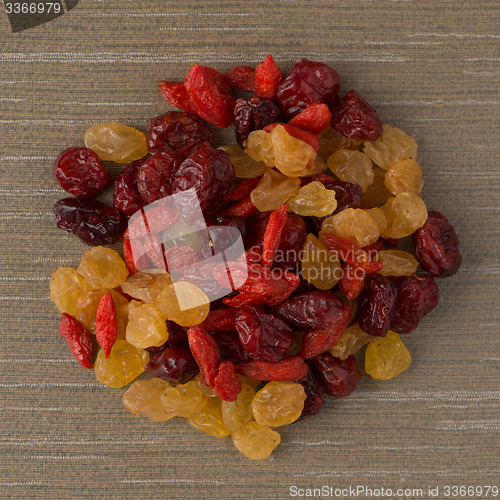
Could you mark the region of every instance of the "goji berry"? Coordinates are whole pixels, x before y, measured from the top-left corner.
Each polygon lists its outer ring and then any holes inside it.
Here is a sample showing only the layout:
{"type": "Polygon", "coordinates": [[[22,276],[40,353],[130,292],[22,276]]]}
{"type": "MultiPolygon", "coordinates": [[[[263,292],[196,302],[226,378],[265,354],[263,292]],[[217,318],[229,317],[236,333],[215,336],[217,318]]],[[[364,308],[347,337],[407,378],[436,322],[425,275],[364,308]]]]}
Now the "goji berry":
{"type": "Polygon", "coordinates": [[[210,387],[214,387],[214,382],[217,375],[219,366],[221,362],[221,355],[215,340],[205,330],[199,326],[188,328],[188,340],[190,348],[194,358],[200,369],[201,382],[210,387]]]}
{"type": "Polygon", "coordinates": [[[62,313],[59,329],[60,336],[67,342],[69,348],[80,365],[86,368],[92,368],[93,364],[93,344],[90,334],[80,322],[73,317],[66,313],[62,313]]]}
{"type": "Polygon", "coordinates": [[[254,214],[257,210],[249,196],[244,198],[229,206],[219,210],[219,215],[226,216],[247,218],[254,214]]]}
{"type": "Polygon", "coordinates": [[[255,71],[255,93],[257,96],[269,99],[274,99],[276,96],[278,85],[283,77],[280,69],[270,54],[267,54],[263,62],[259,63],[255,71]]]}
{"type": "Polygon", "coordinates": [[[282,125],[290,136],[294,137],[310,145],[316,152],[319,151],[319,140],[317,136],[313,133],[309,131],[296,126],[282,123],[273,123],[264,127],[264,131],[271,132],[277,125],[282,125]]]}
{"type": "Polygon", "coordinates": [[[103,349],[105,353],[105,357],[109,358],[111,350],[117,338],[117,320],[116,307],[112,296],[110,292],[106,292],[102,297],[98,307],[96,315],[96,337],[99,344],[103,349]]]}
{"type": "Polygon", "coordinates": [[[176,82],[160,81],[159,88],[165,99],[173,105],[197,116],[199,116],[195,108],[189,98],[189,96],[184,84],[184,82],[176,82]]]}
{"type": "Polygon", "coordinates": [[[318,134],[327,128],[331,121],[332,115],[327,105],[323,103],[313,103],[291,119],[288,123],[288,125],[296,126],[309,131],[315,134],[318,134]]]}
{"type": "Polygon", "coordinates": [[[224,198],[225,201],[239,201],[245,198],[249,197],[254,188],[258,185],[262,177],[263,176],[259,176],[254,178],[248,178],[243,180],[231,191],[226,194],[224,198]]]}
{"type": "Polygon", "coordinates": [[[339,289],[349,300],[353,300],[357,298],[363,289],[365,283],[366,275],[365,271],[362,268],[353,266],[345,262],[342,265],[342,277],[339,283],[339,289]]]}
{"type": "Polygon", "coordinates": [[[255,89],[255,69],[251,67],[247,66],[238,66],[231,69],[225,76],[226,81],[233,87],[239,90],[253,92],[255,89]]]}
{"type": "Polygon", "coordinates": [[[276,251],[280,243],[282,233],[287,217],[287,206],[285,204],[279,209],[273,212],[270,217],[265,231],[263,239],[262,262],[263,267],[271,268],[275,255],[276,251]]]}
{"type": "Polygon", "coordinates": [[[214,388],[217,395],[224,401],[236,401],[239,393],[241,392],[242,386],[237,376],[234,365],[232,361],[223,361],[220,365],[214,381],[214,388]]]}
{"type": "Polygon", "coordinates": [[[231,332],[236,330],[236,313],[235,309],[229,308],[221,309],[211,310],[208,314],[207,318],[199,325],[201,327],[207,331],[216,331],[231,332]]]}
{"type": "Polygon", "coordinates": [[[304,377],[308,371],[308,367],[304,360],[298,356],[290,356],[281,361],[273,363],[255,360],[250,361],[238,364],[235,367],[237,373],[255,380],[276,381],[293,381],[298,380],[304,377]]]}

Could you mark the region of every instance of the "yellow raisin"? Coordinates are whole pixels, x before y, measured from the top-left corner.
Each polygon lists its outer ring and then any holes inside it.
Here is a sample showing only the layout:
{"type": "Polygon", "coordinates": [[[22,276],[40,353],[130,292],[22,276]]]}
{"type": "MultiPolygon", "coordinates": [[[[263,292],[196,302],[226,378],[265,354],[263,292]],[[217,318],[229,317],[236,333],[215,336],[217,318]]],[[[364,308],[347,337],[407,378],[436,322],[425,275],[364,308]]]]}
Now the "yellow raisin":
{"type": "Polygon", "coordinates": [[[182,221],[180,221],[163,231],[161,241],[165,246],[165,248],[169,248],[173,246],[187,246],[198,252],[202,251],[202,243],[198,234],[198,229],[196,225],[187,225],[182,221]]]}
{"type": "Polygon", "coordinates": [[[143,132],[131,127],[115,122],[96,124],[90,128],[85,132],[84,140],[86,147],[92,149],[99,157],[102,160],[125,164],[143,158],[148,152],[146,136],[143,132]]]}
{"type": "Polygon", "coordinates": [[[133,345],[139,348],[144,349],[151,347],[158,347],[164,344],[168,339],[169,334],[167,330],[166,321],[165,317],[151,304],[143,304],[130,310],[128,317],[128,323],[126,331],[126,340],[133,345]]]}
{"type": "Polygon", "coordinates": [[[400,250],[383,250],[378,253],[377,260],[383,262],[383,268],[379,273],[385,276],[409,276],[415,273],[419,264],[413,255],[408,252],[400,250]]]}
{"type": "Polygon", "coordinates": [[[325,244],[318,238],[312,234],[308,234],[301,255],[301,267],[303,277],[310,283],[320,290],[329,290],[338,283],[342,275],[341,265],[337,255],[329,251],[325,244]]]}
{"type": "Polygon", "coordinates": [[[249,459],[256,460],[262,460],[269,457],[274,449],[278,446],[281,440],[280,434],[267,426],[261,425],[254,421],[246,424],[244,428],[232,434],[233,443],[238,450],[249,459]]]}
{"type": "Polygon", "coordinates": [[[374,341],[378,341],[380,337],[369,335],[360,328],[358,322],[345,330],[337,342],[335,342],[329,350],[331,354],[335,357],[345,360],[348,356],[356,354],[364,345],[374,341]]]}
{"type": "Polygon", "coordinates": [[[192,414],[200,411],[208,405],[209,398],[201,392],[196,381],[191,379],[189,382],[165,389],[166,390],[161,397],[161,401],[164,409],[168,414],[176,416],[188,417],[192,414]]]}
{"type": "Polygon", "coordinates": [[[152,273],[138,272],[132,275],[131,275],[120,285],[123,292],[134,298],[147,303],[153,303],[162,289],[173,282],[169,274],[164,272],[158,273],[152,273]]]}
{"type": "Polygon", "coordinates": [[[117,340],[113,346],[109,358],[106,358],[103,348],[99,350],[94,366],[95,374],[98,381],[113,388],[120,388],[126,385],[143,373],[146,365],[149,361],[149,353],[145,350],[139,349],[129,343],[125,340],[117,340]]]}
{"type": "Polygon", "coordinates": [[[391,193],[387,188],[385,184],[385,179],[386,171],[377,167],[373,169],[374,178],[373,182],[362,195],[362,201],[363,205],[370,207],[377,207],[383,204],[391,197],[391,193]]]}
{"type": "Polygon", "coordinates": [[[91,290],[91,288],[82,275],[78,273],[75,269],[67,267],[61,267],[53,272],[49,285],[50,289],[50,298],[60,312],[75,316],[78,300],[91,290]]]}
{"type": "Polygon", "coordinates": [[[418,194],[422,191],[424,182],[420,165],[414,159],[406,159],[397,162],[388,169],[385,175],[385,185],[392,194],[396,195],[400,193],[407,192],[418,194]]]}
{"type": "Polygon", "coordinates": [[[328,168],[333,172],[336,177],[343,181],[357,184],[361,186],[364,193],[374,181],[374,177],[371,160],[363,153],[359,151],[354,151],[342,149],[332,154],[328,159],[327,164],[328,168]]]}
{"type": "Polygon", "coordinates": [[[318,135],[320,148],[317,155],[326,160],[336,151],[341,149],[358,150],[362,147],[362,141],[348,138],[338,132],[329,125],[325,130],[318,135]]]}
{"type": "Polygon", "coordinates": [[[250,133],[247,139],[244,143],[244,152],[254,160],[258,162],[263,162],[267,167],[271,168],[275,166],[275,161],[273,144],[271,140],[271,134],[262,130],[255,130],[250,133]]]}
{"type": "Polygon", "coordinates": [[[169,383],[159,378],[153,378],[151,379],[134,381],[121,400],[125,406],[129,410],[135,415],[142,415],[147,417],[154,422],[164,422],[174,417],[166,413],[163,408],[161,401],[161,397],[167,388],[172,387],[169,383]]]}
{"type": "Polygon", "coordinates": [[[381,235],[386,238],[394,238],[399,239],[411,235],[418,229],[423,226],[427,219],[427,210],[424,202],[419,196],[413,193],[401,193],[391,198],[381,207],[387,217],[388,225],[387,229],[381,235]]]}
{"type": "Polygon", "coordinates": [[[331,233],[341,237],[349,239],[361,247],[371,244],[377,241],[380,235],[378,227],[372,217],[365,211],[361,209],[356,209],[348,208],[324,220],[321,226],[320,237],[325,233],[331,233]]]}
{"type": "Polygon", "coordinates": [[[411,356],[396,332],[389,331],[387,335],[375,342],[371,342],[368,346],[365,355],[365,370],[371,377],[381,380],[387,380],[395,377],[408,368],[411,363],[411,356]]]}
{"type": "Polygon", "coordinates": [[[110,248],[98,246],[88,250],[82,255],[79,266],[77,270],[85,279],[90,286],[94,289],[99,288],[106,288],[113,289],[120,285],[127,277],[129,273],[124,262],[118,253],[110,248]]]}
{"type": "Polygon", "coordinates": [[[365,212],[373,219],[377,226],[380,234],[382,234],[386,229],[388,225],[387,217],[385,215],[384,211],[377,207],[369,209],[365,209],[365,212]]]}
{"type": "Polygon", "coordinates": [[[252,158],[239,146],[235,144],[230,145],[219,146],[221,147],[217,148],[224,151],[231,156],[231,163],[233,164],[235,171],[236,178],[255,178],[265,173],[269,168],[261,161],[257,161],[252,158]]]}
{"type": "Polygon", "coordinates": [[[188,421],[193,427],[209,435],[220,438],[227,437],[231,432],[224,426],[221,409],[217,406],[213,405],[209,405],[196,413],[192,413],[188,418],[188,421]]]}
{"type": "Polygon", "coordinates": [[[242,388],[235,402],[222,401],[222,416],[225,427],[231,432],[237,432],[244,428],[245,425],[253,419],[252,409],[251,405],[255,392],[254,388],[247,384],[243,383],[242,388]]]}
{"type": "Polygon", "coordinates": [[[276,427],[290,424],[299,418],[302,412],[306,395],[304,388],[301,384],[292,382],[272,381],[267,384],[260,390],[255,395],[252,401],[252,410],[255,420],[260,424],[265,426],[276,427]]]}
{"type": "Polygon", "coordinates": [[[399,128],[388,125],[383,125],[383,134],[375,141],[365,141],[363,149],[364,153],[380,167],[386,170],[398,161],[409,158],[416,159],[417,151],[417,145],[414,139],[399,128]]]}
{"type": "Polygon", "coordinates": [[[294,177],[309,176],[314,173],[317,155],[313,148],[308,144],[290,135],[282,125],[278,125],[271,131],[271,138],[273,146],[276,168],[288,177],[294,177]]]}
{"type": "Polygon", "coordinates": [[[201,381],[201,377],[199,373],[194,379],[198,384],[199,389],[200,389],[203,394],[210,398],[214,398],[218,397],[216,391],[215,393],[215,389],[206,385],[201,381]]]}
{"type": "Polygon", "coordinates": [[[177,282],[166,286],[158,295],[155,302],[157,308],[167,319],[175,322],[181,326],[187,327],[197,325],[206,319],[210,308],[210,301],[204,292],[196,286],[190,283],[182,281],[177,282]]]}
{"type": "Polygon", "coordinates": [[[259,211],[263,212],[271,210],[277,210],[299,191],[301,181],[297,178],[290,178],[274,170],[268,170],[263,176],[259,183],[251,193],[251,200],[254,205],[259,211]]]}
{"type": "Polygon", "coordinates": [[[301,187],[296,195],[289,199],[287,203],[288,211],[303,216],[313,216],[322,217],[333,213],[337,207],[337,203],[334,190],[327,189],[320,181],[313,181],[301,187]]]}

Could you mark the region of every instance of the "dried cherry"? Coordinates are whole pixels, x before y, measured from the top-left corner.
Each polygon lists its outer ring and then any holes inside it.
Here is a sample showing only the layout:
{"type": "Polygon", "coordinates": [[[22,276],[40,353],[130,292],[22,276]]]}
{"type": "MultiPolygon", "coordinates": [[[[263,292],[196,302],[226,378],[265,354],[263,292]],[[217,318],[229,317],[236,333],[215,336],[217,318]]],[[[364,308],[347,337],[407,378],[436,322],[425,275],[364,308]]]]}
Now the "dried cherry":
{"type": "Polygon", "coordinates": [[[322,385],[321,385],[311,369],[309,369],[305,376],[299,380],[297,382],[303,385],[307,397],[304,403],[304,407],[300,419],[317,414],[318,414],[325,399],[324,391],[322,385]]]}
{"type": "Polygon", "coordinates": [[[352,393],[356,388],[360,381],[360,373],[358,364],[356,359],[352,354],[344,360],[333,357],[329,352],[325,352],[311,359],[314,372],[322,384],[327,394],[337,398],[344,397],[352,393]]]}
{"type": "Polygon", "coordinates": [[[181,345],[170,347],[166,347],[152,357],[144,370],[151,375],[178,384],[184,384],[195,376],[199,371],[198,366],[188,346],[181,345]]]}
{"type": "Polygon", "coordinates": [[[137,170],[143,165],[146,160],[144,159],[140,159],[126,165],[116,179],[114,185],[113,202],[113,206],[122,213],[126,215],[131,215],[145,206],[142,198],[137,186],[137,170]]]}

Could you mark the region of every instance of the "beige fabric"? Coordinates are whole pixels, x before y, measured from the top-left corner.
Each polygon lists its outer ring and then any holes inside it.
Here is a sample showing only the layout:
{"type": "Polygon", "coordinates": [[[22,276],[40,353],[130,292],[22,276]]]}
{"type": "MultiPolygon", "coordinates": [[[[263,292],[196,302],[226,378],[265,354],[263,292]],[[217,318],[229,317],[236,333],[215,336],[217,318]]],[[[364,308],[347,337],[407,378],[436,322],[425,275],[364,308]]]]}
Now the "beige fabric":
{"type": "MultiPolygon", "coordinates": [[[[0,498],[288,498],[291,487],[347,487],[424,488],[440,486],[439,498],[444,498],[444,485],[498,485],[499,379],[500,357],[498,348],[499,204],[498,131],[499,21],[497,1],[410,0],[184,1],[83,0],[72,12],[34,29],[12,35],[4,12],[0,21],[0,498]],[[464,263],[458,276],[440,282],[441,304],[416,331],[404,339],[414,359],[410,369],[393,381],[377,382],[364,375],[359,389],[346,400],[328,400],[321,415],[282,429],[282,443],[269,461],[251,462],[235,451],[229,439],[219,440],[198,433],[180,419],[157,425],[129,413],[121,404],[122,391],[100,386],[92,373],[77,366],[57,333],[58,313],[48,299],[48,279],[57,266],[76,266],[85,245],[55,227],[50,207],[65,194],[51,178],[51,166],[60,149],[81,144],[84,131],[90,124],[114,120],[144,129],[148,118],[170,109],[156,88],[159,79],[180,80],[193,63],[209,64],[224,72],[239,64],[256,64],[269,51],[285,70],[302,56],[332,64],[342,76],[344,92],[354,87],[378,109],[382,119],[416,136],[426,183],[423,195],[428,207],[446,213],[461,237],[464,263]]],[[[230,140],[230,130],[218,133],[218,141],[230,140]]]]}

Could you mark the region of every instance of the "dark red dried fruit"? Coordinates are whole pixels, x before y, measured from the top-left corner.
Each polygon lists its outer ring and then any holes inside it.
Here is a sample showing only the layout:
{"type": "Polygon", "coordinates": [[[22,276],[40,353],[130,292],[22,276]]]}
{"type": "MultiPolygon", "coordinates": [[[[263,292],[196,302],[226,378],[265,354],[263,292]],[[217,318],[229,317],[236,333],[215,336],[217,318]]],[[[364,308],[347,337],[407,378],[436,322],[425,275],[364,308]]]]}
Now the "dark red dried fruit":
{"type": "Polygon", "coordinates": [[[188,338],[189,346],[199,368],[200,372],[201,382],[210,387],[214,387],[214,383],[221,360],[220,352],[216,343],[212,336],[200,327],[196,326],[188,329],[188,338]]]}
{"type": "Polygon", "coordinates": [[[300,419],[317,414],[318,414],[325,399],[324,391],[311,369],[309,369],[306,375],[297,382],[303,385],[305,391],[307,396],[305,401],[303,410],[300,419]]]}
{"type": "Polygon", "coordinates": [[[216,342],[220,351],[222,360],[229,360],[235,363],[239,363],[251,360],[251,358],[243,347],[236,332],[213,332],[212,337],[216,342]]]}
{"type": "Polygon", "coordinates": [[[298,273],[300,269],[300,263],[301,251],[307,236],[306,224],[300,216],[292,214],[288,214],[282,231],[279,245],[276,251],[273,263],[273,267],[283,269],[288,269],[293,272],[298,273]]]}
{"type": "Polygon", "coordinates": [[[114,185],[113,206],[122,213],[126,215],[131,215],[142,208],[144,205],[144,201],[141,196],[137,187],[137,171],[144,163],[146,159],[142,159],[133,162],[125,166],[122,171],[116,179],[114,185]]]}
{"type": "Polygon", "coordinates": [[[62,313],[59,329],[60,336],[67,342],[69,348],[80,365],[86,368],[92,368],[93,364],[92,360],[93,356],[93,344],[90,334],[81,323],[67,313],[62,313]]]}
{"type": "Polygon", "coordinates": [[[117,339],[117,316],[115,303],[110,292],[105,292],[101,299],[96,314],[95,331],[96,329],[96,337],[99,344],[105,352],[105,357],[109,358],[111,350],[117,339]]]}
{"type": "Polygon", "coordinates": [[[166,325],[167,323],[167,329],[169,333],[168,339],[164,345],[169,347],[181,345],[188,345],[187,332],[188,329],[186,327],[182,327],[176,323],[172,321],[167,320],[166,325]]]}
{"type": "Polygon", "coordinates": [[[85,243],[91,246],[113,244],[122,236],[127,226],[127,221],[116,208],[108,207],[97,200],[81,198],[65,198],[57,202],[54,206],[54,210],[57,227],[76,235],[85,243]]]}
{"type": "Polygon", "coordinates": [[[459,248],[459,239],[453,227],[445,216],[436,211],[429,211],[426,223],[413,234],[413,241],[416,257],[419,261],[423,269],[436,277],[446,277],[455,274],[461,265],[462,257],[459,248]]]}
{"type": "Polygon", "coordinates": [[[290,327],[282,320],[271,314],[265,313],[260,307],[243,306],[237,311],[236,318],[236,329],[239,335],[240,341],[246,352],[254,359],[269,362],[274,362],[279,361],[285,358],[292,344],[294,336],[290,327]]]}
{"type": "Polygon", "coordinates": [[[222,400],[231,402],[236,400],[242,388],[241,383],[238,378],[232,361],[223,361],[219,366],[218,374],[215,378],[214,385],[215,392],[222,400]]]}
{"type": "Polygon", "coordinates": [[[294,65],[288,74],[279,84],[277,94],[277,101],[285,117],[289,119],[296,115],[313,103],[323,103],[330,107],[336,103],[340,86],[340,77],[338,73],[330,67],[322,63],[303,59],[294,65]]]}
{"type": "Polygon", "coordinates": [[[224,217],[238,217],[245,218],[249,217],[254,214],[257,210],[252,201],[249,195],[248,197],[242,199],[231,205],[219,210],[219,214],[224,217]]]}
{"type": "MultiPolygon", "coordinates": [[[[172,192],[177,193],[191,189],[195,190],[202,210],[205,212],[210,212],[214,210],[216,206],[230,189],[235,178],[234,168],[231,162],[229,155],[222,150],[218,150],[206,144],[202,144],[185,159],[176,171],[172,179],[171,184],[172,192]]],[[[182,214],[186,217],[190,214],[182,214]]]]}
{"type": "Polygon", "coordinates": [[[167,347],[162,350],[151,358],[149,362],[145,367],[145,371],[151,375],[177,384],[181,384],[185,383],[195,376],[199,371],[197,363],[192,355],[189,347],[184,345],[178,345],[173,347],[167,347]]]}
{"type": "Polygon", "coordinates": [[[286,131],[289,135],[306,143],[310,145],[316,152],[320,149],[318,136],[313,133],[309,131],[294,125],[282,123],[273,123],[264,127],[265,131],[270,133],[276,126],[280,125],[284,127],[286,131]]]}
{"type": "Polygon", "coordinates": [[[334,293],[327,291],[314,291],[299,294],[282,302],[282,303],[273,308],[273,313],[287,322],[292,327],[298,329],[316,329],[335,325],[339,323],[344,315],[344,305],[340,299],[334,293]]]}
{"type": "Polygon", "coordinates": [[[153,154],[163,150],[165,146],[175,149],[184,156],[188,156],[197,146],[203,143],[213,145],[213,133],[203,122],[188,112],[171,111],[154,118],[149,121],[148,129],[146,135],[149,152],[153,154]]]}
{"type": "Polygon", "coordinates": [[[233,68],[224,76],[227,82],[233,87],[239,90],[253,92],[255,88],[255,69],[251,67],[247,66],[238,66],[233,68]]]}
{"type": "Polygon", "coordinates": [[[350,90],[346,95],[332,110],[332,127],[346,137],[358,140],[366,140],[375,141],[382,133],[382,123],[375,109],[372,107],[358,95],[356,91],[350,90]]]}
{"type": "Polygon", "coordinates": [[[242,145],[252,131],[262,129],[267,125],[281,120],[281,113],[279,108],[273,101],[255,96],[248,98],[243,98],[237,99],[234,108],[233,122],[234,121],[236,139],[239,145],[242,145]]]}
{"type": "Polygon", "coordinates": [[[235,104],[235,100],[231,86],[227,83],[222,74],[212,68],[196,64],[191,69],[186,76],[184,83],[190,100],[196,110],[198,115],[213,125],[224,128],[230,126],[233,122],[233,109],[235,104]]]}
{"type": "Polygon", "coordinates": [[[273,59],[272,55],[267,54],[263,62],[259,63],[255,71],[255,94],[259,97],[270,99],[275,99],[278,85],[282,78],[282,74],[280,69],[273,59]]]}
{"type": "Polygon", "coordinates": [[[390,329],[399,333],[408,333],[414,331],[422,317],[436,307],[439,300],[439,290],[432,276],[423,274],[418,274],[413,276],[394,279],[397,284],[397,300],[394,312],[391,317],[390,329]]]}
{"type": "Polygon", "coordinates": [[[167,145],[164,145],[161,151],[154,154],[137,170],[137,184],[138,190],[145,203],[149,204],[172,194],[171,185],[171,180],[174,173],[184,160],[184,156],[167,145]]]}
{"type": "Polygon", "coordinates": [[[55,162],[53,168],[53,175],[62,188],[74,195],[80,197],[92,197],[98,194],[108,187],[112,181],[112,177],[104,167],[99,159],[98,155],[88,148],[75,147],[69,148],[60,153],[55,162]]]}
{"type": "Polygon", "coordinates": [[[224,198],[225,201],[239,201],[249,197],[254,188],[258,185],[262,177],[263,176],[259,176],[255,178],[251,178],[243,179],[240,183],[236,185],[234,189],[227,193],[224,198]]]}
{"type": "Polygon", "coordinates": [[[191,102],[189,96],[185,87],[184,82],[176,82],[160,81],[159,88],[166,100],[174,106],[182,109],[197,116],[197,111],[191,102]]]}
{"type": "Polygon", "coordinates": [[[360,372],[356,358],[352,355],[344,360],[333,357],[328,351],[315,357],[311,360],[315,374],[322,384],[327,394],[337,398],[344,397],[352,393],[358,385],[360,380],[360,372]]]}
{"type": "Polygon", "coordinates": [[[210,310],[207,317],[200,325],[202,328],[210,332],[215,331],[232,332],[236,330],[236,313],[235,309],[231,308],[227,308],[223,309],[210,310]]]}
{"type": "Polygon", "coordinates": [[[327,128],[330,124],[332,117],[331,113],[327,105],[322,103],[314,103],[309,106],[291,119],[288,123],[288,125],[293,125],[309,131],[315,134],[318,134],[327,128]]]}
{"type": "Polygon", "coordinates": [[[397,290],[395,285],[387,279],[377,274],[372,274],[367,277],[365,286],[359,298],[357,314],[359,322],[359,326],[367,333],[378,336],[385,336],[389,330],[391,323],[391,318],[396,306],[397,294],[397,290]]]}
{"type": "Polygon", "coordinates": [[[276,363],[272,363],[256,360],[246,362],[236,365],[236,372],[239,374],[255,380],[276,381],[295,381],[304,377],[308,371],[308,367],[302,358],[295,356],[290,356],[276,363]]]}

